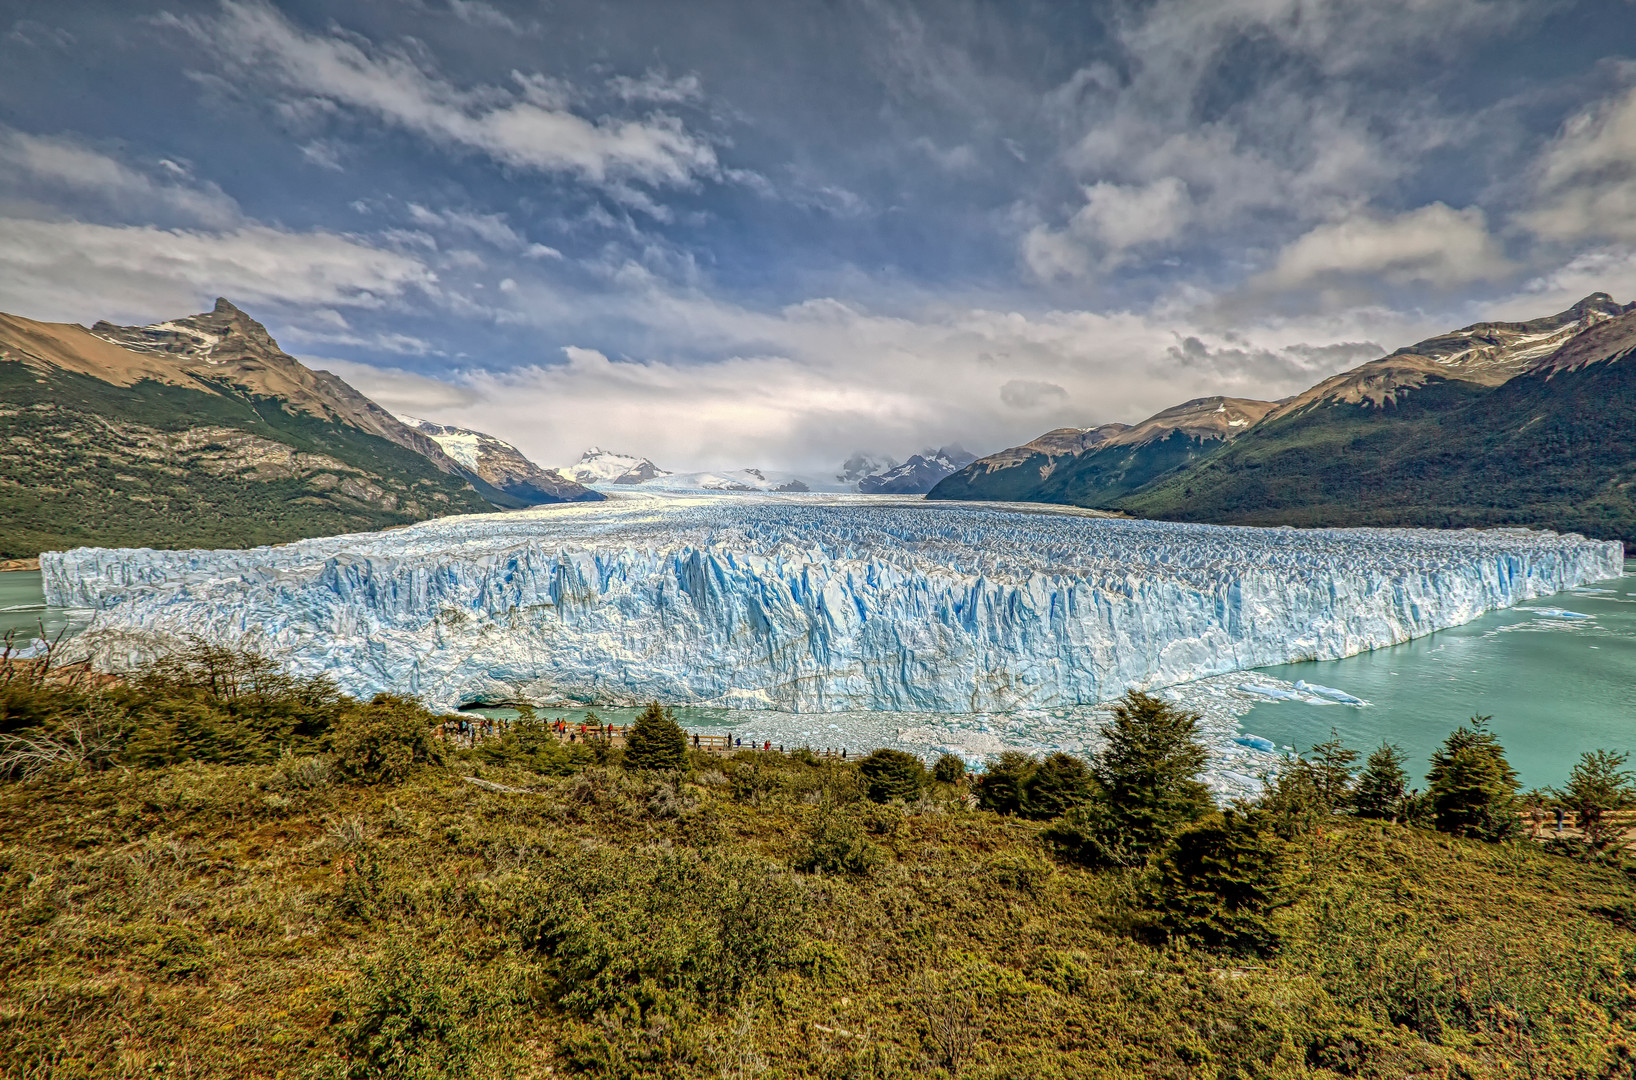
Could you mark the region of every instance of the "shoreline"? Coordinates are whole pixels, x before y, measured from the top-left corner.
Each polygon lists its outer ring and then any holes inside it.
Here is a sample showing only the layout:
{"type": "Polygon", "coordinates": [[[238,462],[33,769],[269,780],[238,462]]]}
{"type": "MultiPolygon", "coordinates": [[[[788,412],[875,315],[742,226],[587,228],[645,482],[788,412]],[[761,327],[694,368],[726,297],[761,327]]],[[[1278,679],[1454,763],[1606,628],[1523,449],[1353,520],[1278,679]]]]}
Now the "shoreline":
{"type": "Polygon", "coordinates": [[[37,557],[0,560],[0,573],[26,571],[40,571],[40,559],[37,557]]]}

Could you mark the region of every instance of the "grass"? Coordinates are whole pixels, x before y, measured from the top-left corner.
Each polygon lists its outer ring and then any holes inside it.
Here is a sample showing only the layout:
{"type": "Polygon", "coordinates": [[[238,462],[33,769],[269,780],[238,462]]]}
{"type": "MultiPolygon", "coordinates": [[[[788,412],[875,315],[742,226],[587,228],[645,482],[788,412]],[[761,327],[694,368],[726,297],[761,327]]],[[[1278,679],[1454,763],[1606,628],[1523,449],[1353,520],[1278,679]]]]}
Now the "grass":
{"type": "Polygon", "coordinates": [[[1636,1038],[1636,933],[1615,919],[1632,898],[1628,874],[1524,845],[1485,845],[1393,825],[1341,819],[1298,841],[1302,900],[1281,914],[1285,948],[1267,960],[1154,943],[1143,931],[1138,872],[1093,872],[1049,860],[1031,823],[967,808],[956,786],[937,787],[912,807],[864,802],[854,766],[748,753],[665,777],[594,764],[560,777],[464,758],[391,784],[344,783],[320,755],[257,763],[58,773],[0,788],[0,1073],[13,1078],[97,1076],[970,1076],[974,1077],[1631,1076],[1636,1038]],[[811,855],[837,836],[870,857],[830,864],[811,855]],[[523,793],[480,788],[471,775],[523,793]]]}

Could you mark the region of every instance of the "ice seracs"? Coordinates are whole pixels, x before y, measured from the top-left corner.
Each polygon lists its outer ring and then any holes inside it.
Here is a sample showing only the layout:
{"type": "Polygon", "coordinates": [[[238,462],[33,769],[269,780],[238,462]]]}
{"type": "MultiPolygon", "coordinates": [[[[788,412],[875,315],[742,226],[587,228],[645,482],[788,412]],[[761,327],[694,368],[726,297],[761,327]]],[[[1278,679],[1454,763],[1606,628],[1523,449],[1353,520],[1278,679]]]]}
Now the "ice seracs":
{"type": "Polygon", "coordinates": [[[1052,708],[1299,658],[1333,658],[1409,639],[1499,608],[1621,573],[1622,546],[1545,532],[1251,529],[1115,519],[1062,508],[936,503],[868,496],[646,494],[639,490],[611,501],[433,521],[389,532],[326,538],[246,551],[75,550],[41,557],[49,603],[94,611],[80,644],[103,664],[115,667],[187,635],[263,651],[301,672],[328,672],[350,693],[409,692],[440,706],[503,699],[714,704],[807,711],[870,710],[980,712],[1052,708]]]}

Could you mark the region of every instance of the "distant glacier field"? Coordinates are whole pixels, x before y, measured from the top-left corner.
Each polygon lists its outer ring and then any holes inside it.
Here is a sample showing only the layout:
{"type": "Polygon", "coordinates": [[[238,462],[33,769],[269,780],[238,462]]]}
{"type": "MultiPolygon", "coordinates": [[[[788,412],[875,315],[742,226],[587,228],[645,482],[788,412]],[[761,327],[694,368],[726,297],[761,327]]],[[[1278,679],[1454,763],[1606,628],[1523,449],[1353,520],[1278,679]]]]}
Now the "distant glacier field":
{"type": "Polygon", "coordinates": [[[1311,530],[1217,527],[1115,519],[1065,508],[832,495],[690,495],[633,493],[609,501],[431,521],[394,531],[333,537],[242,551],[72,550],[41,557],[46,601],[90,613],[75,646],[116,670],[190,635],[265,652],[299,673],[328,673],[348,693],[414,692],[436,707],[499,701],[631,703],[652,699],[683,705],[804,713],[999,713],[1060,709],[1274,663],[1343,657],[1458,625],[1485,613],[1621,573],[1622,546],[1534,530],[1311,530]]]}

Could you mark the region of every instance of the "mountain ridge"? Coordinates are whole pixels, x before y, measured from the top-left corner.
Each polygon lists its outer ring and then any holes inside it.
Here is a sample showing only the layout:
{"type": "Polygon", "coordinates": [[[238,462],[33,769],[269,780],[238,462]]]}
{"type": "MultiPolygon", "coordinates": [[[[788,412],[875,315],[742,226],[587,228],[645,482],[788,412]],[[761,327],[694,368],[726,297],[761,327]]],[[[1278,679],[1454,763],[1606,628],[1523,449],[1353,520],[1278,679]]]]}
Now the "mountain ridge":
{"type": "Polygon", "coordinates": [[[1015,448],[987,458],[937,485],[928,498],[1023,498],[1109,509],[1170,520],[1253,525],[1404,525],[1442,527],[1518,525],[1568,529],[1636,543],[1636,361],[1636,313],[1636,303],[1621,306],[1605,293],[1594,293],[1564,311],[1527,322],[1482,322],[1427,339],[1321,381],[1306,391],[1265,407],[1263,415],[1211,443],[1159,418],[1196,406],[1192,401],[1039,467],[1040,456],[1015,448]],[[1143,427],[1150,432],[1142,452],[1123,450],[1143,427]]]}
{"type": "Polygon", "coordinates": [[[239,547],[406,524],[452,513],[486,513],[494,506],[442,449],[332,374],[308,368],[280,348],[263,326],[222,298],[211,311],[146,326],[61,324],[0,313],[0,430],[7,468],[0,471],[0,558],[28,557],[48,549],[86,545],[239,547]]]}

